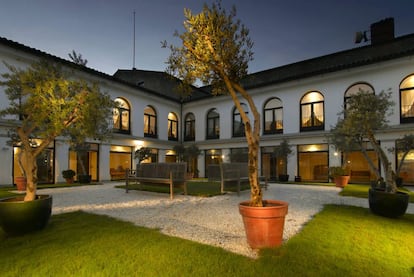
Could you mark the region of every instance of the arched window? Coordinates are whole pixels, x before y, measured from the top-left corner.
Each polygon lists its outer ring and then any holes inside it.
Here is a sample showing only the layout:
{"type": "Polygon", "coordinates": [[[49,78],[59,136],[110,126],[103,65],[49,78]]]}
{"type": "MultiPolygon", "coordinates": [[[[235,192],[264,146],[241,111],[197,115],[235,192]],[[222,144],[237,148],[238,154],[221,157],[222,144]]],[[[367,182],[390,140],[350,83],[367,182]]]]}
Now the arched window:
{"type": "Polygon", "coordinates": [[[220,117],[219,114],[215,108],[214,108],[210,110],[209,111],[207,115],[207,134],[206,138],[209,139],[218,139],[220,135],[220,131],[219,122],[220,117]]]}
{"type": "MultiPolygon", "coordinates": [[[[244,124],[239,111],[238,111],[237,107],[234,107],[233,110],[233,127],[232,136],[235,137],[244,137],[245,135],[245,131],[244,124]]],[[[247,104],[241,103],[241,105],[244,111],[248,114],[247,104]]]]}
{"type": "Polygon", "coordinates": [[[157,136],[157,116],[155,111],[153,107],[149,106],[147,106],[144,110],[144,136],[147,137],[151,137],[156,138],[157,136]]]}
{"type": "Polygon", "coordinates": [[[324,97],[320,92],[316,91],[312,91],[305,94],[302,98],[300,104],[300,111],[301,115],[300,128],[301,131],[324,130],[324,97]]]}
{"type": "Polygon", "coordinates": [[[121,98],[117,98],[116,97],[115,102],[117,105],[117,107],[113,109],[113,131],[116,133],[123,133],[130,134],[130,107],[127,101],[121,98]]]}
{"type": "Polygon", "coordinates": [[[407,77],[401,82],[399,92],[400,90],[400,123],[410,123],[414,122],[414,75],[411,75],[407,77]]]}
{"type": "Polygon", "coordinates": [[[195,139],[195,117],[193,113],[189,113],[185,116],[184,135],[184,140],[187,141],[194,141],[195,139]]]}
{"type": "Polygon", "coordinates": [[[265,103],[264,110],[263,115],[264,113],[264,134],[269,134],[282,133],[283,131],[283,109],[281,100],[277,98],[271,98],[265,103]]]}
{"type": "Polygon", "coordinates": [[[359,93],[370,93],[374,94],[374,90],[372,86],[370,84],[366,83],[358,83],[349,87],[346,91],[344,95],[344,104],[345,110],[347,107],[349,97],[350,98],[354,95],[358,94],[359,93]]]}
{"type": "Polygon", "coordinates": [[[168,115],[168,139],[171,140],[178,140],[178,121],[177,116],[173,113],[171,111],[168,115]]]}

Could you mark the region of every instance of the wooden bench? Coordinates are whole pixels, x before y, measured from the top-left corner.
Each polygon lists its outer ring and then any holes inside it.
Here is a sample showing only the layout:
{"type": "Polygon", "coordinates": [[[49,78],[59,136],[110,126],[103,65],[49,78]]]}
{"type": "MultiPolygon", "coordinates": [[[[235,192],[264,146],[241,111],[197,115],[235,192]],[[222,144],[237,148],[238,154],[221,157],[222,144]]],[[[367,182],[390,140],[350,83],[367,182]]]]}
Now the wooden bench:
{"type": "Polygon", "coordinates": [[[145,163],[137,165],[137,170],[131,170],[127,169],[125,174],[126,184],[126,192],[127,194],[129,189],[128,187],[130,183],[137,182],[143,184],[147,183],[159,185],[168,185],[170,190],[170,199],[174,199],[174,186],[179,186],[183,188],[185,196],[187,193],[187,182],[186,177],[187,173],[186,167],[187,167],[186,163],[145,163]]]}
{"type": "Polygon", "coordinates": [[[369,183],[370,181],[371,175],[370,171],[359,171],[351,170],[351,174],[350,179],[351,177],[352,182],[360,182],[369,183]]]}
{"type": "MultiPolygon", "coordinates": [[[[240,195],[240,191],[241,183],[249,183],[248,170],[248,165],[245,163],[223,163],[219,164],[214,164],[208,165],[208,181],[219,181],[221,184],[221,193],[224,193],[226,185],[230,183],[235,183],[236,185],[238,195],[240,195]]],[[[259,183],[261,187],[267,190],[268,184],[268,178],[265,176],[259,176],[259,183]]]]}

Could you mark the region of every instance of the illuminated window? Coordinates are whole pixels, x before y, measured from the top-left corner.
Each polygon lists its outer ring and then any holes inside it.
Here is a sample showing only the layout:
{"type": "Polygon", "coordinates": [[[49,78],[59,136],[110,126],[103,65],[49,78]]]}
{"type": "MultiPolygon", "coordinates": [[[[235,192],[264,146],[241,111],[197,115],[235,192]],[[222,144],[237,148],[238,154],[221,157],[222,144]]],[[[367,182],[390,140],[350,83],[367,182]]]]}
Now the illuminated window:
{"type": "Polygon", "coordinates": [[[400,87],[400,123],[410,123],[414,122],[414,75],[410,75],[401,82],[400,87]]]}
{"type": "Polygon", "coordinates": [[[151,137],[156,138],[157,136],[157,116],[155,110],[151,106],[147,106],[144,110],[144,136],[147,137],[151,137]]]}
{"type": "Polygon", "coordinates": [[[168,115],[168,139],[171,140],[178,140],[178,123],[177,116],[173,113],[170,112],[168,115]]]}
{"type": "Polygon", "coordinates": [[[370,93],[374,94],[374,90],[372,86],[366,83],[358,83],[349,87],[346,91],[344,95],[344,105],[345,109],[349,106],[348,101],[348,99],[357,94],[362,93],[370,93]]]}
{"type": "Polygon", "coordinates": [[[117,105],[117,107],[113,109],[113,131],[117,133],[125,133],[130,134],[130,109],[129,105],[126,100],[119,98],[115,98],[115,102],[117,105]]]}
{"type": "Polygon", "coordinates": [[[269,134],[282,133],[283,131],[283,109],[281,100],[277,98],[272,98],[267,101],[264,107],[264,134],[269,134]]]}
{"type": "MultiPolygon", "coordinates": [[[[244,124],[241,117],[240,113],[235,106],[233,109],[233,131],[232,133],[233,137],[244,137],[245,135],[245,129],[244,124]]],[[[244,111],[248,114],[247,107],[244,103],[241,103],[241,105],[244,111]]]]}
{"type": "Polygon", "coordinates": [[[312,91],[304,95],[301,100],[300,105],[301,120],[300,125],[300,131],[324,130],[324,98],[321,93],[316,91],[312,91]]]}
{"type": "Polygon", "coordinates": [[[220,131],[219,122],[220,117],[219,114],[216,109],[212,109],[208,112],[207,117],[207,139],[218,139],[220,135],[220,131]]]}
{"type": "Polygon", "coordinates": [[[188,113],[185,118],[184,135],[184,140],[187,141],[194,141],[195,139],[195,119],[194,114],[190,113],[188,113]]]}

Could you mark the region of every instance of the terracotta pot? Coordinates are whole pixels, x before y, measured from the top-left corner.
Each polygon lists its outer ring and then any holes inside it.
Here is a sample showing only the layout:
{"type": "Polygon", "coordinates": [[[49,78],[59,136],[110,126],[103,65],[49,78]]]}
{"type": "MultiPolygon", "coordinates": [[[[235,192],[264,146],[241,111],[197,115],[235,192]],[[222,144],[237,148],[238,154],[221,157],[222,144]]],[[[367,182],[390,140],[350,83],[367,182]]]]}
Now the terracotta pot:
{"type": "Polygon", "coordinates": [[[15,178],[16,186],[18,191],[25,191],[26,189],[27,181],[26,177],[20,176],[16,177],[15,178]]]}
{"type": "Polygon", "coordinates": [[[283,234],[285,219],[285,217],[288,211],[288,203],[283,201],[273,200],[264,200],[263,203],[264,207],[251,207],[249,201],[244,201],[239,204],[239,211],[242,216],[246,234],[247,241],[251,248],[256,249],[277,247],[281,245],[283,240],[283,234]]]}
{"type": "Polygon", "coordinates": [[[350,176],[336,176],[335,178],[334,176],[334,181],[336,185],[336,187],[341,187],[341,188],[345,187],[348,183],[350,178],[350,176]]]}
{"type": "Polygon", "coordinates": [[[65,179],[67,184],[73,184],[74,182],[74,178],[67,178],[65,179]]]}

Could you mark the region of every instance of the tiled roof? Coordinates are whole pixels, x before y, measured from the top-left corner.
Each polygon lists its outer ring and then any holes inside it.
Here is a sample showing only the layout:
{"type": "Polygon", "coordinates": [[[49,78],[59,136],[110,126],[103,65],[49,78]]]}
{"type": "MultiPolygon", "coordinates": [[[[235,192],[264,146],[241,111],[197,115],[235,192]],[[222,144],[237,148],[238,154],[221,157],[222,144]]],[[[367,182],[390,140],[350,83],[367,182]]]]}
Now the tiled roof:
{"type": "Polygon", "coordinates": [[[0,45],[4,45],[11,48],[31,54],[40,58],[50,59],[63,64],[68,67],[101,77],[112,82],[116,82],[133,88],[138,89],[143,92],[147,93],[161,97],[171,100],[175,102],[181,102],[178,97],[165,94],[143,87],[131,82],[126,81],[96,70],[88,67],[76,64],[72,62],[44,52],[7,39],[0,36],[0,45]]]}
{"type": "Polygon", "coordinates": [[[318,75],[362,66],[407,56],[414,55],[414,35],[409,35],[400,37],[385,43],[373,45],[369,45],[311,59],[255,73],[249,75],[242,81],[246,89],[252,88],[294,80],[318,75]]]}
{"type": "MultiPolygon", "coordinates": [[[[315,76],[322,74],[353,68],[407,56],[414,55],[414,34],[400,37],[381,44],[369,45],[306,60],[250,74],[242,82],[245,88],[249,89],[315,76]]],[[[113,76],[97,71],[93,69],[75,64],[71,62],[10,40],[0,37],[0,44],[1,44],[45,58],[51,58],[67,65],[112,81],[122,83],[131,87],[177,102],[190,102],[194,100],[206,98],[210,97],[209,87],[195,88],[195,93],[189,98],[183,100],[180,95],[174,92],[174,87],[178,84],[179,80],[174,78],[170,78],[168,74],[164,72],[139,70],[135,69],[129,70],[118,70],[113,76]]]]}

